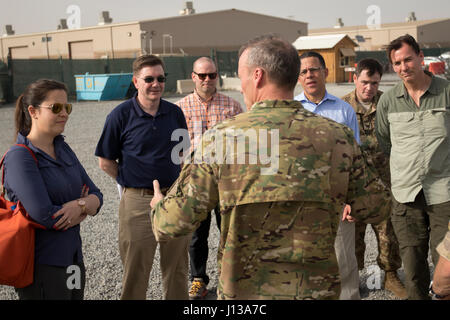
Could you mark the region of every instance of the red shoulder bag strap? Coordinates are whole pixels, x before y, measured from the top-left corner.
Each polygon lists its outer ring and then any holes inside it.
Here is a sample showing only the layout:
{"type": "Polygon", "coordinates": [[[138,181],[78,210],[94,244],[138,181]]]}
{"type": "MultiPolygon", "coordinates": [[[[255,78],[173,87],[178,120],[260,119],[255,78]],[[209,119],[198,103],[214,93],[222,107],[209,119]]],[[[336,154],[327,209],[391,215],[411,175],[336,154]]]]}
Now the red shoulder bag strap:
{"type": "MultiPolygon", "coordinates": [[[[3,165],[6,154],[10,150],[6,151],[2,158],[0,162],[0,167],[2,170],[1,188],[2,187],[1,195],[4,196],[4,187],[3,189],[4,181],[4,169],[3,165]]],[[[26,148],[32,156],[36,163],[37,165],[38,163],[38,161],[36,156],[32,150],[27,146],[23,144],[17,144],[15,145],[20,146],[26,148]]]]}

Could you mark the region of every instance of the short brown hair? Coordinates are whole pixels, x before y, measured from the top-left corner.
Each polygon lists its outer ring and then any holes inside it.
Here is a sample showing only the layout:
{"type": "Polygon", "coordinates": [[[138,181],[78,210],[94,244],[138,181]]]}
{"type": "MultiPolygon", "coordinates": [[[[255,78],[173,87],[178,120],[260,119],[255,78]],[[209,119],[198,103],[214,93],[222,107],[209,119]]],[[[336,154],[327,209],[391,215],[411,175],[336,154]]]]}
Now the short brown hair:
{"type": "Polygon", "coordinates": [[[414,51],[417,55],[419,55],[421,51],[419,46],[415,39],[411,35],[407,34],[403,35],[405,36],[401,36],[393,40],[388,46],[386,50],[387,55],[390,62],[392,64],[391,56],[391,52],[394,51],[398,50],[405,44],[409,45],[414,51]]]}
{"type": "Polygon", "coordinates": [[[142,68],[147,67],[155,66],[160,64],[165,71],[165,67],[163,61],[158,57],[154,55],[143,55],[139,57],[133,62],[133,73],[135,76],[140,72],[142,68]]]}

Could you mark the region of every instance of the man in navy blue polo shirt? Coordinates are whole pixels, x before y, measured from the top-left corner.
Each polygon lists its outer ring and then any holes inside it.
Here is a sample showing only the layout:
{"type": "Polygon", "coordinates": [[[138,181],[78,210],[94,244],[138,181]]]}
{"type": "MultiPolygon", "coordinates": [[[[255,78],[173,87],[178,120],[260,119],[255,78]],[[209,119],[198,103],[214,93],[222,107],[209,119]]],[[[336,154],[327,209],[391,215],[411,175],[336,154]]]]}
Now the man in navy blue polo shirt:
{"type": "MultiPolygon", "coordinates": [[[[178,129],[187,129],[185,118],[182,111],[178,106],[161,99],[166,80],[163,61],[154,55],[145,55],[136,59],[133,64],[133,82],[137,90],[135,96],[119,105],[107,116],[103,131],[95,152],[99,159],[99,167],[124,187],[119,208],[119,246],[123,269],[122,291],[121,299],[145,299],[157,243],[154,237],[149,216],[149,204],[153,196],[153,180],[158,179],[162,188],[168,189],[177,178],[180,172],[180,162],[171,160],[172,149],[180,142],[171,140],[173,132],[178,129]]],[[[165,299],[188,299],[187,285],[188,281],[188,248],[190,236],[160,243],[160,259],[165,299]]]]}

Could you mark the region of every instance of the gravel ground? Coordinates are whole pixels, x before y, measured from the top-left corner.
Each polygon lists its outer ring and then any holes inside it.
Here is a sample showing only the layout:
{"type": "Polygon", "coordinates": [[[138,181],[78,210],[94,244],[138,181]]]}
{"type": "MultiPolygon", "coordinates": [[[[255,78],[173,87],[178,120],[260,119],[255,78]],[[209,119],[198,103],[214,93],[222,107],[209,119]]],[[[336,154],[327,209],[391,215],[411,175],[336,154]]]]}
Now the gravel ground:
{"type": "MultiPolygon", "coordinates": [[[[66,140],[75,152],[89,175],[104,194],[104,202],[101,212],[95,217],[89,217],[82,223],[81,230],[85,263],[87,271],[87,278],[85,292],[85,299],[92,300],[115,300],[120,298],[122,270],[118,247],[118,206],[119,200],[115,182],[98,168],[97,159],[94,155],[95,146],[100,135],[107,115],[121,101],[108,101],[96,102],[74,102],[74,109],[65,130],[66,140]]],[[[365,269],[360,272],[360,287],[363,299],[374,300],[388,300],[396,298],[387,291],[376,288],[382,287],[384,276],[383,272],[372,271],[376,266],[377,249],[375,236],[371,228],[367,228],[366,239],[367,247],[366,254],[365,269]]],[[[0,153],[3,154],[13,142],[14,126],[14,104],[0,106],[0,153]]],[[[217,285],[216,257],[219,241],[219,235],[214,218],[212,221],[209,244],[208,273],[211,279],[209,286],[210,292],[207,299],[216,299],[215,289],[217,285]]],[[[147,299],[162,300],[161,276],[159,264],[159,255],[157,251],[147,293],[147,299]]],[[[326,86],[330,93],[338,96],[342,96],[354,89],[352,84],[330,84],[326,86]]],[[[0,286],[0,300],[14,300],[18,297],[12,287],[0,286]]],[[[236,91],[229,91],[225,93],[240,101],[243,105],[242,95],[236,91]]],[[[175,103],[181,96],[169,96],[167,100],[175,103]]],[[[392,84],[388,82],[381,86],[382,91],[390,88],[392,84]]],[[[394,76],[387,79],[391,82],[396,80],[394,76]]],[[[295,94],[301,93],[301,89],[297,87],[295,94]]],[[[403,280],[403,269],[398,272],[403,280]]]]}

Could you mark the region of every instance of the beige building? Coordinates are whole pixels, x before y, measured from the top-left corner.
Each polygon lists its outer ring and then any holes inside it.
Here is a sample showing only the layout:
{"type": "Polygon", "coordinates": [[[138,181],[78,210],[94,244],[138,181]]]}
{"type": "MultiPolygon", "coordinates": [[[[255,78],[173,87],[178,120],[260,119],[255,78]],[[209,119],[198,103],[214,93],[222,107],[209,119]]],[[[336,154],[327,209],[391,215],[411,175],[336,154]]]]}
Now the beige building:
{"type": "Polygon", "coordinates": [[[411,21],[399,23],[394,23],[382,24],[378,26],[343,26],[342,24],[332,28],[316,29],[309,30],[309,35],[342,34],[346,34],[359,45],[357,50],[368,51],[383,50],[391,41],[400,36],[407,34],[412,35],[418,42],[421,48],[429,48],[450,47],[450,19],[432,19],[434,20],[411,21]]]}
{"type": "Polygon", "coordinates": [[[210,55],[212,49],[223,51],[235,51],[248,40],[256,36],[269,33],[276,33],[291,43],[300,36],[308,35],[307,23],[298,21],[248,12],[234,9],[220,11],[204,13],[183,13],[184,15],[160,19],[122,23],[106,23],[102,25],[77,29],[65,29],[48,32],[31,34],[1,36],[0,41],[0,58],[5,62],[9,54],[12,59],[70,59],[133,58],[143,53],[183,55],[210,55]]]}

